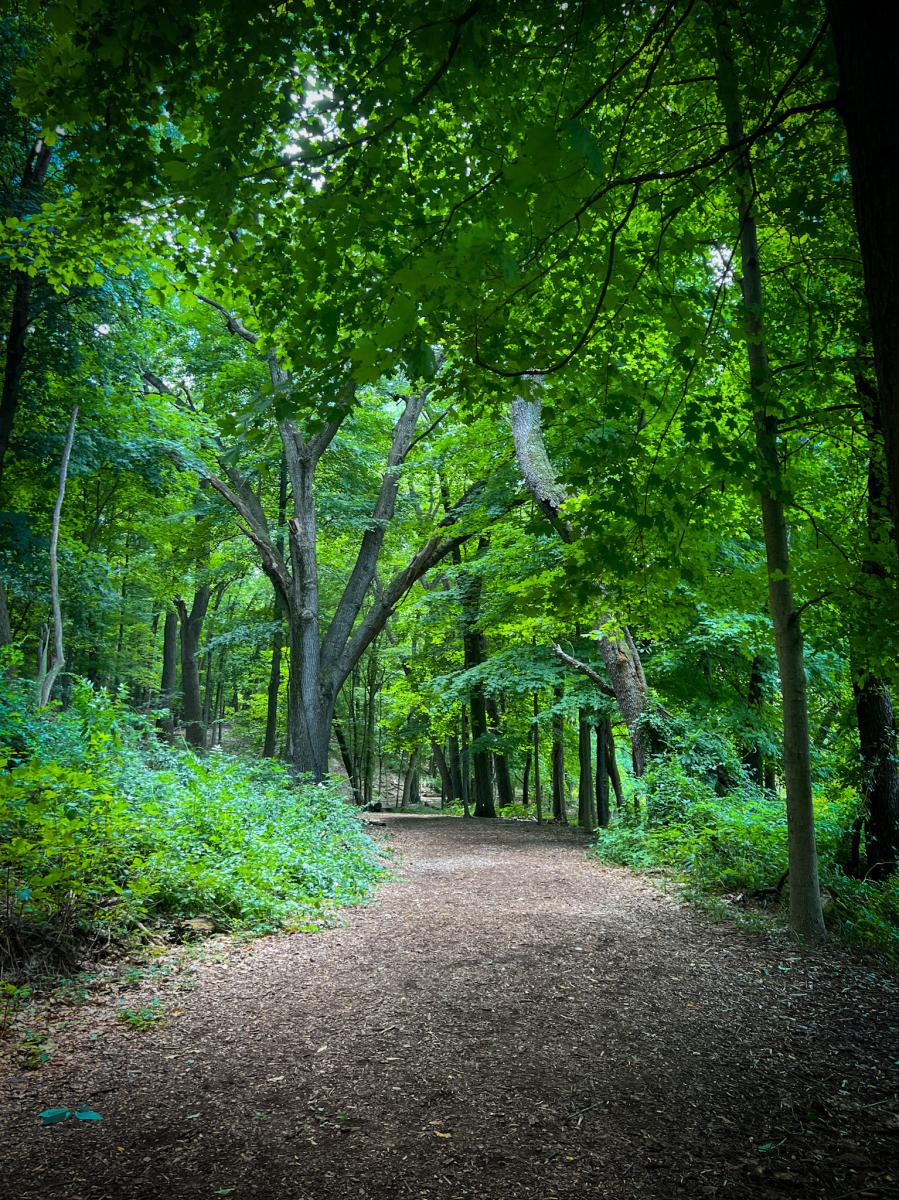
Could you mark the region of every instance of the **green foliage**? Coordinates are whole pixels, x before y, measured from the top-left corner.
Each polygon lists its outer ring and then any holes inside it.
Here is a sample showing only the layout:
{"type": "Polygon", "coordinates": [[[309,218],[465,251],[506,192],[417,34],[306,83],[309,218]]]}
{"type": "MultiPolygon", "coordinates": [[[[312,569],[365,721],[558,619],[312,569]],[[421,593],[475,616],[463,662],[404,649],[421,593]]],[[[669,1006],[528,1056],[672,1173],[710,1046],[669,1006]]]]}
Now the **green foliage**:
{"type": "MultiPolygon", "coordinates": [[[[641,816],[619,815],[608,828],[597,831],[596,852],[603,860],[647,871],[661,867],[682,878],[689,892],[698,895],[738,893],[748,896],[765,891],[771,896],[787,866],[787,822],[783,800],[745,783],[720,797],[707,780],[688,771],[676,756],[654,762],[644,779],[633,782],[645,802],[641,816]]],[[[849,854],[850,831],[858,811],[858,798],[851,789],[834,788],[818,792],[815,809],[821,877],[829,895],[827,919],[837,935],[899,961],[899,879],[894,876],[883,883],[849,878],[842,867],[849,854]]]]}
{"type": "Polygon", "coordinates": [[[0,732],[4,747],[0,777],[0,879],[7,916],[0,951],[7,966],[48,955],[57,965],[72,961],[97,939],[133,928],[135,921],[151,916],[165,919],[210,913],[227,926],[268,929],[305,919],[334,905],[358,902],[366,896],[380,868],[375,848],[343,801],[336,784],[297,784],[280,765],[215,754],[202,758],[161,746],[141,720],[83,681],[76,682],[69,709],[35,713],[27,686],[6,677],[0,685],[0,732]]]}

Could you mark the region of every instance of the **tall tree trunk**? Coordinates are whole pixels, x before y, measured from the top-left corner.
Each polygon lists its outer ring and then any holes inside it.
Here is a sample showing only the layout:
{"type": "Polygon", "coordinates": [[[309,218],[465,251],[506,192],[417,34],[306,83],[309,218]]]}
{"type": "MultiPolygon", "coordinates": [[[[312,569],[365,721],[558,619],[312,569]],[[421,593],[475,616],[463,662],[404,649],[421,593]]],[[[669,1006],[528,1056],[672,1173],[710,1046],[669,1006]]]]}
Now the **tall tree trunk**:
{"type": "Polygon", "coordinates": [[[540,752],[539,723],[539,692],[533,692],[533,741],[535,809],[537,824],[543,824],[543,797],[541,781],[540,752]]]}
{"type": "Polygon", "coordinates": [[[78,409],[77,404],[72,408],[60,465],[58,489],[52,520],[49,556],[51,601],[53,624],[53,660],[48,660],[49,644],[49,629],[40,654],[40,665],[37,692],[39,705],[44,708],[49,702],[55,681],[65,664],[61,603],[58,572],[58,546],[62,507],[65,495],[69,463],[73,446],[78,409]]]}
{"type": "Polygon", "coordinates": [[[468,728],[468,709],[464,703],[461,707],[460,730],[461,760],[462,797],[464,817],[469,817],[471,804],[471,777],[468,728]]]}
{"type": "Polygon", "coordinates": [[[0,647],[12,643],[12,632],[9,614],[7,593],[5,584],[2,578],[0,578],[0,647]]]}
{"type": "Polygon", "coordinates": [[[597,823],[593,783],[592,766],[591,728],[585,709],[581,708],[579,712],[578,733],[579,765],[578,790],[578,823],[584,831],[592,832],[597,823]]]}
{"type": "Polygon", "coordinates": [[[442,749],[436,740],[432,739],[431,744],[433,758],[441,780],[443,797],[451,802],[453,798],[453,783],[450,768],[442,749]]]}
{"type": "Polygon", "coordinates": [[[608,748],[605,733],[605,722],[606,718],[595,725],[595,797],[597,825],[602,828],[606,827],[609,823],[610,814],[609,809],[609,785],[608,748]]]}
{"type": "Polygon", "coordinates": [[[186,603],[179,597],[174,602],[180,620],[181,640],[182,718],[186,739],[189,745],[196,749],[203,749],[206,745],[206,731],[203,723],[198,654],[204,621],[207,613],[211,591],[209,585],[203,585],[195,591],[191,609],[187,609],[186,603]]]}
{"type": "Polygon", "coordinates": [[[884,680],[869,676],[853,684],[858,725],[863,775],[863,788],[866,804],[865,837],[868,878],[883,879],[894,871],[899,850],[899,772],[897,768],[897,741],[890,692],[884,680]]]}
{"type": "MultiPolygon", "coordinates": [[[[750,710],[760,718],[761,710],[764,698],[764,678],[762,670],[762,657],[756,653],[752,658],[747,696],[747,702],[750,710]]],[[[762,752],[757,738],[752,743],[747,745],[743,755],[743,763],[751,781],[761,788],[764,781],[764,768],[762,752]]]]}
{"type": "MultiPolygon", "coordinates": [[[[514,802],[514,796],[508,760],[504,752],[495,750],[493,754],[493,761],[497,792],[497,804],[500,809],[511,806],[514,802]]],[[[498,702],[492,698],[487,700],[487,712],[494,737],[499,739],[502,735],[500,712],[498,702]]]]}
{"type": "Polygon", "coordinates": [[[463,797],[462,774],[459,740],[453,733],[448,740],[448,749],[451,784],[450,795],[453,801],[461,802],[463,797]]]}
{"type": "Polygon", "coordinates": [[[167,709],[166,715],[161,718],[159,724],[160,731],[167,740],[171,741],[174,733],[174,708],[176,697],[178,651],[178,615],[174,608],[170,607],[166,609],[163,631],[163,655],[160,692],[160,705],[167,709]]]}
{"type": "Polygon", "coordinates": [[[420,749],[417,747],[411,752],[403,786],[402,807],[406,808],[419,802],[420,796],[418,777],[420,749]]]}
{"type": "MultiPolygon", "coordinates": [[[[604,693],[612,696],[617,702],[631,738],[634,774],[643,775],[649,754],[653,749],[643,720],[647,705],[647,687],[639,652],[628,630],[624,627],[621,636],[610,638],[603,634],[599,639],[600,650],[610,679],[611,688],[584,664],[561,652],[561,647],[554,647],[557,656],[568,665],[590,677],[604,693]]],[[[512,404],[511,421],[516,458],[524,480],[536,503],[565,543],[574,541],[575,532],[561,511],[567,493],[557,482],[545,446],[541,422],[541,401],[517,397],[512,404]]]]}
{"type": "MultiPolygon", "coordinates": [[[[794,931],[814,940],[825,936],[819,881],[812,796],[806,681],[800,614],[794,603],[778,441],[778,420],[768,410],[771,373],[767,354],[762,282],[754,204],[754,186],[748,148],[741,150],[733,165],[739,218],[743,300],[750,387],[760,471],[762,520],[767,556],[769,602],[776,645],[783,702],[784,736],[784,772],[786,777],[790,892],[790,923],[794,931]]],[[[745,146],[738,79],[726,9],[716,12],[717,85],[730,145],[745,146]]]]}
{"type": "MultiPolygon", "coordinates": [[[[281,669],[283,638],[283,631],[279,623],[272,636],[271,660],[267,692],[266,721],[262,753],[263,757],[275,757],[277,746],[278,720],[278,708],[281,680],[281,669]]],[[[276,605],[276,618],[280,616],[276,605]]]]}
{"type": "MultiPolygon", "coordinates": [[[[616,808],[620,815],[624,810],[624,794],[618,765],[614,733],[610,716],[603,723],[603,737],[606,753],[606,763],[610,780],[616,801],[616,808]]],[[[635,796],[635,813],[639,816],[639,801],[635,796]]]]}
{"type": "Polygon", "coordinates": [[[829,0],[827,4],[839,72],[838,110],[846,127],[855,214],[864,273],[874,359],[886,447],[886,465],[894,538],[899,539],[899,192],[894,181],[899,154],[899,60],[895,54],[894,7],[879,0],[829,0]]]}
{"type": "Polygon", "coordinates": [[[564,755],[564,716],[559,706],[564,696],[564,689],[558,685],[554,690],[554,700],[556,709],[552,716],[552,739],[551,757],[552,779],[552,809],[553,819],[561,824],[567,824],[566,789],[564,755]]]}
{"type": "Polygon", "coordinates": [[[332,726],[338,745],[342,761],[347,774],[354,803],[360,807],[364,802],[362,790],[359,785],[359,781],[355,765],[344,732],[341,722],[335,717],[332,722],[332,726]]]}
{"type": "MultiPolygon", "coordinates": [[[[486,702],[482,683],[478,680],[472,688],[469,700],[471,725],[472,759],[474,790],[474,816],[482,818],[495,818],[490,751],[486,747],[489,734],[486,702]]],[[[471,670],[482,665],[484,658],[484,638],[477,625],[481,586],[479,577],[469,573],[461,580],[460,587],[463,615],[462,635],[466,670],[471,670]]]]}
{"type": "Polygon", "coordinates": [[[530,746],[526,752],[523,772],[522,785],[522,796],[521,803],[524,808],[529,807],[529,789],[531,766],[533,754],[530,746]]]}

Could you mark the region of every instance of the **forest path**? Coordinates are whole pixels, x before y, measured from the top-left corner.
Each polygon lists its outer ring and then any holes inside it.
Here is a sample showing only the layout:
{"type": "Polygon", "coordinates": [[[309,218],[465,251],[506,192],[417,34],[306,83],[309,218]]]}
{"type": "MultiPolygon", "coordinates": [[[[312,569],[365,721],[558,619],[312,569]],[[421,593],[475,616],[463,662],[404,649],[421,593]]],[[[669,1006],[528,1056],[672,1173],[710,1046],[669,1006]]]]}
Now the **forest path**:
{"type": "Polygon", "coordinates": [[[886,1029],[896,1010],[896,987],[840,954],[803,955],[677,906],[638,877],[588,860],[578,834],[533,825],[387,815],[399,878],[341,926],[323,933],[263,938],[197,967],[194,990],[177,995],[178,1010],[166,1025],[137,1033],[95,1012],[76,1010],[67,1049],[39,1072],[12,1074],[0,1088],[0,1194],[7,1200],[104,1200],[223,1196],[313,1200],[402,1197],[454,1198],[727,1197],[885,1197],[899,1193],[895,1153],[899,1120],[887,1076],[899,1054],[886,1029]],[[46,1106],[92,1104],[105,1119],[40,1127],[36,1114],[46,1106]]]}

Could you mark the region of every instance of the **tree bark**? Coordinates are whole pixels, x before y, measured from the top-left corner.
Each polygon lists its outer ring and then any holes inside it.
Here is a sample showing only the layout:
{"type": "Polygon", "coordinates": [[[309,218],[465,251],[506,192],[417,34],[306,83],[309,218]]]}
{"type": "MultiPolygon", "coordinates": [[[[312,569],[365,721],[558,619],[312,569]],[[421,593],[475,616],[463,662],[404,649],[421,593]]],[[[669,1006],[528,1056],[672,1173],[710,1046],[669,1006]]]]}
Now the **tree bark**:
{"type": "Polygon", "coordinates": [[[605,722],[608,718],[595,724],[595,797],[597,826],[603,828],[609,824],[610,815],[609,808],[609,783],[608,750],[605,732],[605,722]]]}
{"type": "Polygon", "coordinates": [[[48,660],[49,631],[40,656],[40,664],[38,684],[38,702],[40,707],[46,706],[49,702],[54,684],[65,663],[61,604],[58,571],[58,546],[62,506],[64,501],[69,464],[73,446],[78,409],[77,404],[72,408],[60,465],[58,490],[52,518],[49,557],[51,601],[53,625],[53,661],[48,660]]]}
{"type": "Polygon", "coordinates": [[[579,712],[578,733],[579,765],[578,788],[578,822],[581,828],[591,833],[597,825],[592,768],[591,728],[585,709],[581,708],[579,712]]]}
{"type": "MultiPolygon", "coordinates": [[[[762,659],[760,655],[754,655],[751,663],[747,699],[750,710],[760,716],[762,706],[764,698],[764,678],[762,670],[762,659]]],[[[743,762],[750,780],[761,789],[764,781],[764,766],[761,748],[757,740],[752,744],[747,745],[743,757],[743,762]]]]}
{"type": "Polygon", "coordinates": [[[160,718],[159,728],[166,740],[171,741],[174,734],[174,709],[176,697],[178,649],[178,614],[174,608],[170,607],[166,609],[163,631],[163,656],[160,690],[160,704],[167,709],[166,715],[160,718]]]}
{"type": "MultiPolygon", "coordinates": [[[[742,149],[734,163],[734,175],[740,227],[743,302],[751,396],[760,469],[762,519],[767,557],[769,601],[779,667],[784,717],[784,772],[786,777],[790,891],[790,923],[794,931],[812,939],[824,938],[825,930],[820,892],[812,797],[809,734],[803,644],[799,612],[794,604],[779,452],[777,418],[767,410],[772,377],[766,348],[762,280],[754,205],[754,186],[748,149],[742,149]]],[[[730,145],[744,145],[737,69],[725,9],[716,14],[717,85],[730,145]]]]}
{"type": "MultiPolygon", "coordinates": [[[[631,738],[634,774],[643,775],[647,763],[648,749],[644,718],[647,705],[647,687],[639,653],[626,627],[620,637],[599,636],[599,647],[610,679],[611,689],[595,672],[554,646],[555,654],[568,665],[591,678],[604,693],[615,697],[631,738]]],[[[536,503],[564,542],[571,543],[576,535],[561,510],[567,494],[557,481],[545,447],[541,421],[541,401],[517,397],[512,403],[511,422],[516,458],[524,480],[536,503]]]]}
{"type": "MultiPolygon", "coordinates": [[[[478,680],[472,687],[469,699],[472,749],[471,757],[474,788],[474,816],[482,818],[495,818],[490,751],[486,748],[489,735],[486,703],[482,681],[478,680]]],[[[472,573],[466,573],[459,584],[462,607],[462,632],[465,669],[471,670],[482,665],[484,658],[484,638],[477,625],[481,586],[479,577],[472,573]]]]}
{"type": "Polygon", "coordinates": [[[899,192],[894,181],[899,154],[899,59],[895,54],[894,8],[880,0],[829,0],[827,5],[839,73],[838,110],[846,129],[854,206],[862,261],[874,359],[886,447],[886,463],[893,537],[899,540],[899,192]]]}
{"type": "Polygon", "coordinates": [[[553,820],[561,824],[567,824],[566,790],[564,755],[564,716],[559,706],[564,696],[564,688],[557,686],[554,690],[554,705],[556,709],[552,716],[552,746],[551,750],[552,798],[552,808],[553,820]]]}
{"type": "Polygon", "coordinates": [[[526,752],[522,781],[522,796],[521,803],[524,808],[529,807],[529,787],[532,757],[533,757],[532,750],[530,746],[526,752]]]}
{"type": "Polygon", "coordinates": [[[203,723],[198,654],[203,625],[208,608],[211,592],[209,585],[203,585],[195,591],[191,609],[187,609],[185,601],[179,597],[174,602],[180,620],[181,638],[182,718],[186,740],[193,749],[204,749],[206,745],[206,730],[203,723]]]}
{"type": "Polygon", "coordinates": [[[533,745],[535,810],[537,824],[543,824],[543,796],[541,782],[539,726],[539,692],[533,692],[533,745]]]}
{"type": "MultiPolygon", "coordinates": [[[[514,802],[514,796],[508,760],[504,752],[494,750],[493,755],[494,772],[496,781],[497,804],[500,809],[511,806],[514,802]]],[[[488,715],[494,738],[502,737],[501,721],[498,702],[492,698],[487,701],[488,715]]]]}
{"type": "Polygon", "coordinates": [[[897,745],[894,717],[889,688],[883,679],[867,677],[853,683],[863,774],[863,792],[866,806],[865,841],[868,878],[884,879],[895,870],[899,844],[899,774],[896,755],[897,745]]]}
{"type": "Polygon", "coordinates": [[[364,801],[363,793],[359,785],[359,781],[356,769],[344,732],[341,722],[335,717],[333,721],[333,729],[338,745],[342,761],[348,777],[354,803],[358,806],[362,805],[364,801]]]}

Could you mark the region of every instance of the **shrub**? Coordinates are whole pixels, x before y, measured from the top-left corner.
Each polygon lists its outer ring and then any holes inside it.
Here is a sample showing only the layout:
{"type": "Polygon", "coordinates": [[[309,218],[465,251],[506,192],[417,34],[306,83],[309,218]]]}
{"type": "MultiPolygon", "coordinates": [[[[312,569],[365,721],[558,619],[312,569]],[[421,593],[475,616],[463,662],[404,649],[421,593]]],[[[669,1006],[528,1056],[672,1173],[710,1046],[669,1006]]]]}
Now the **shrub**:
{"type": "Polygon", "coordinates": [[[82,680],[76,683],[69,708],[35,712],[26,685],[7,678],[0,681],[0,884],[4,894],[0,959],[8,966],[43,958],[68,967],[99,937],[105,941],[148,917],[166,919],[212,914],[223,924],[261,930],[314,917],[334,905],[355,903],[366,897],[380,869],[377,849],[364,832],[336,783],[297,783],[280,764],[215,754],[202,757],[161,745],[145,722],[82,680]]]}

